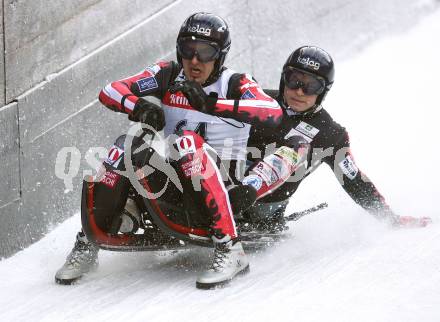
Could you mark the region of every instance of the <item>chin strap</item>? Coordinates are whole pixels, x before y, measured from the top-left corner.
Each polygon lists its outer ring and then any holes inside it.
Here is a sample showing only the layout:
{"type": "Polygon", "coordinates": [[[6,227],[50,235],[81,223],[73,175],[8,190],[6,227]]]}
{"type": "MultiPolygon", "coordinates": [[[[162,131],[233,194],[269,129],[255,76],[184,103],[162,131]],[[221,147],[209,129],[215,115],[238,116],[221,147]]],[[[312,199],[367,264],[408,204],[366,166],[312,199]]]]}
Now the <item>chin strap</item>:
{"type": "Polygon", "coordinates": [[[305,111],[301,112],[297,112],[292,109],[287,105],[285,101],[283,101],[283,107],[288,115],[291,116],[295,116],[297,115],[302,116],[306,116],[311,115],[315,113],[320,111],[322,109],[322,105],[318,104],[313,105],[312,107],[305,111]]]}

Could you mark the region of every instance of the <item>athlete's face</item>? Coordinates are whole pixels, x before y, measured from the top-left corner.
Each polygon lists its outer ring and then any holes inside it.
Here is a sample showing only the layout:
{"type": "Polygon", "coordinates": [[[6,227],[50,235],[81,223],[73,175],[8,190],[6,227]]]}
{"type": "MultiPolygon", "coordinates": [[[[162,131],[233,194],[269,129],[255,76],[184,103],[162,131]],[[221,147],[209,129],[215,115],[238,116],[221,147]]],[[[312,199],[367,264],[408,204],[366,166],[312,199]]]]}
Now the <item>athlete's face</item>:
{"type": "Polygon", "coordinates": [[[197,83],[201,84],[205,83],[208,78],[213,71],[215,62],[214,60],[203,63],[198,60],[197,55],[194,55],[192,59],[182,59],[182,62],[185,75],[188,80],[196,81],[197,83]]]}
{"type": "Polygon", "coordinates": [[[291,109],[296,112],[302,112],[306,111],[315,105],[318,95],[305,95],[302,88],[294,89],[290,89],[285,85],[284,92],[284,98],[287,105],[291,109]]]}
{"type": "Polygon", "coordinates": [[[296,112],[302,112],[306,111],[314,106],[319,95],[322,94],[325,89],[325,80],[320,77],[290,66],[283,70],[282,76],[285,86],[284,93],[284,98],[289,108],[296,112]]]}

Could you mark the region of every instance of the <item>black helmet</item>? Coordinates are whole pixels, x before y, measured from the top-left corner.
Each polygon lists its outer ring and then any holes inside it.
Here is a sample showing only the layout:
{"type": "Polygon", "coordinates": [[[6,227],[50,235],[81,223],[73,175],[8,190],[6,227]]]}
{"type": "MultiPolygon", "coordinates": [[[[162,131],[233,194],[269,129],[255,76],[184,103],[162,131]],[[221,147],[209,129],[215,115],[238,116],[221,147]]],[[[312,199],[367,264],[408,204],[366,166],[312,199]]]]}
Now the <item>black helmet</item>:
{"type": "Polygon", "coordinates": [[[231,41],[228,24],[220,17],[211,13],[200,12],[193,14],[186,19],[182,25],[178,34],[176,45],[177,59],[180,65],[182,65],[182,58],[177,49],[177,42],[184,37],[193,37],[197,39],[202,39],[214,42],[220,47],[220,53],[215,62],[214,69],[206,83],[211,83],[218,79],[220,74],[227,54],[231,45],[231,41]]]}
{"type": "Polygon", "coordinates": [[[284,91],[284,72],[290,67],[300,70],[306,73],[314,75],[324,79],[325,83],[325,90],[320,94],[318,96],[315,106],[319,106],[322,102],[330,89],[334,81],[334,73],[335,73],[333,60],[329,54],[324,50],[315,46],[302,46],[294,51],[288,58],[283,67],[280,83],[279,95],[283,95],[284,91]]]}

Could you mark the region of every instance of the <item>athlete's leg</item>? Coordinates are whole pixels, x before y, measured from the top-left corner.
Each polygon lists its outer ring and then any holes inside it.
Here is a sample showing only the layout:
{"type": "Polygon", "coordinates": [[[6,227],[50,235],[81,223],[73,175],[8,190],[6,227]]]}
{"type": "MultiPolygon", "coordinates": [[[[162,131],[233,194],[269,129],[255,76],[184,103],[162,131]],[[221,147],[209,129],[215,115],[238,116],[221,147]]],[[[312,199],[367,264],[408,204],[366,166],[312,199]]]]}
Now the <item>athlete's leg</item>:
{"type": "Polygon", "coordinates": [[[177,161],[184,187],[195,192],[195,196],[201,203],[201,207],[205,213],[209,215],[212,221],[211,228],[211,235],[218,240],[227,240],[237,238],[237,233],[233,216],[233,212],[230,203],[227,189],[222,174],[226,172],[220,170],[221,162],[216,152],[205,142],[203,138],[196,133],[191,131],[183,131],[182,135],[176,138],[174,146],[178,152],[179,160],[177,161]]]}
{"type": "Polygon", "coordinates": [[[213,149],[205,142],[203,138],[194,132],[190,131],[183,131],[182,135],[176,139],[175,145],[179,155],[178,165],[183,177],[183,179],[186,183],[191,182],[192,188],[197,194],[200,189],[201,202],[200,205],[212,219],[211,229],[211,233],[215,248],[214,255],[210,268],[197,277],[196,287],[200,288],[210,288],[225,283],[235,277],[236,275],[245,273],[249,271],[249,263],[237,234],[235,224],[227,190],[220,170],[221,162],[213,149]]]}

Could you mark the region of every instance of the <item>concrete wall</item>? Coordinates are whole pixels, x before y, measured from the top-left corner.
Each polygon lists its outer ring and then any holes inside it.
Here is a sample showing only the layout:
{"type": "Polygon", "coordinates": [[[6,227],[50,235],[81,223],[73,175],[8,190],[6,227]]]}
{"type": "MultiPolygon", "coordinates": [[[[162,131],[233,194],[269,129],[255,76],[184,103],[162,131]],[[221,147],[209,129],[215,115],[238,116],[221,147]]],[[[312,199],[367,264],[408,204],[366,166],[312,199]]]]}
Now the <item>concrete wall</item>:
{"type": "Polygon", "coordinates": [[[4,19],[3,9],[4,9],[3,5],[3,1],[0,1],[0,12],[2,15],[2,22],[0,25],[0,106],[6,105],[5,104],[6,100],[5,99],[5,73],[4,54],[5,54],[4,41],[3,19],[4,19]]]}
{"type": "Polygon", "coordinates": [[[160,58],[173,58],[176,34],[183,20],[192,12],[204,10],[216,13],[224,17],[230,25],[233,43],[227,64],[237,70],[251,72],[265,87],[276,87],[281,66],[290,52],[299,45],[312,43],[327,48],[338,62],[384,34],[404,31],[430,10],[436,7],[436,1],[389,0],[385,4],[379,0],[335,0],[318,2],[280,0],[269,2],[261,0],[242,1],[182,0],[77,0],[71,1],[10,0],[1,2],[4,23],[0,25],[1,43],[0,75],[0,118],[0,257],[9,255],[37,240],[52,227],[80,209],[80,186],[84,171],[93,169],[84,160],[89,147],[109,147],[115,138],[128,127],[126,116],[104,109],[96,100],[97,92],[108,82],[134,73],[160,58]],[[55,164],[59,151],[66,147],[73,147],[80,153],[81,166],[73,181],[73,190],[67,189],[63,181],[56,176],[55,164]]]}

